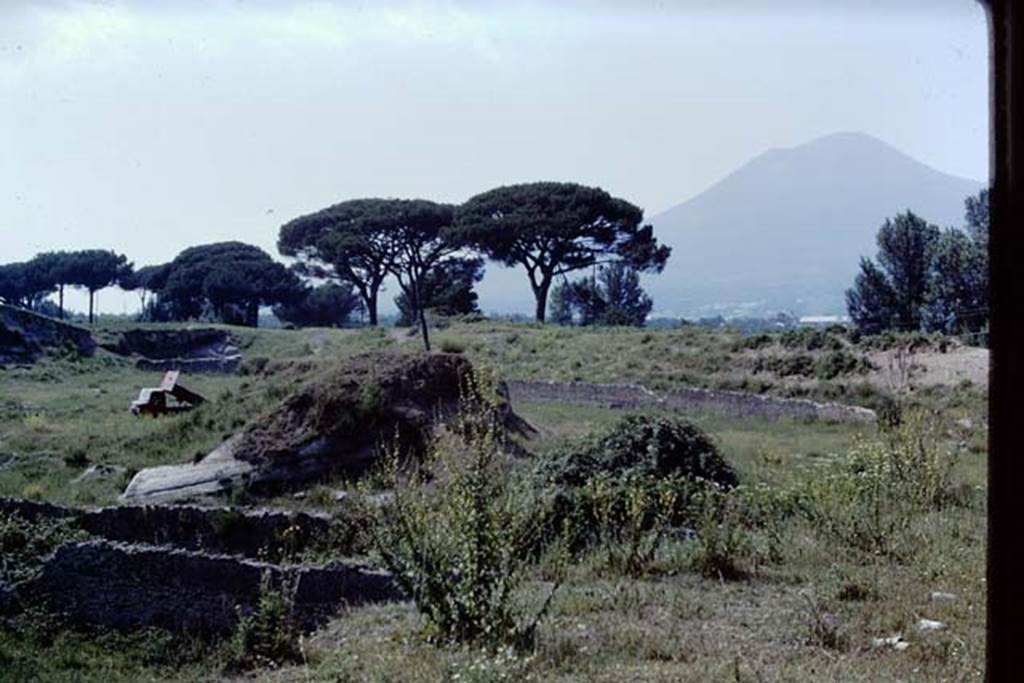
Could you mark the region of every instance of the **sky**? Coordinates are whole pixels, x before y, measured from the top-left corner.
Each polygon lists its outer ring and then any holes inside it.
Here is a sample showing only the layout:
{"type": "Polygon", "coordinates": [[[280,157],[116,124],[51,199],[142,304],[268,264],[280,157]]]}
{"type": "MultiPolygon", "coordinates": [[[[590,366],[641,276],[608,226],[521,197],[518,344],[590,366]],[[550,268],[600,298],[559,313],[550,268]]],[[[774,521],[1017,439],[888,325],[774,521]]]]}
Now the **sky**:
{"type": "MultiPolygon", "coordinates": [[[[43,250],[109,248],[125,254],[138,266],[168,261],[187,246],[231,239],[256,244],[277,257],[276,237],[283,222],[346,199],[375,196],[459,202],[495,186],[544,179],[597,185],[642,207],[649,218],[690,198],[760,153],[840,131],[867,132],[943,172],[983,181],[988,178],[988,50],[985,12],[974,0],[841,1],[541,2],[59,2],[0,1],[0,263],[24,260],[43,250]]],[[[504,275],[480,284],[481,308],[532,310],[526,278],[504,275]]],[[[123,314],[137,309],[136,295],[107,290],[98,294],[101,311],[123,314]]],[[[69,305],[84,309],[85,296],[72,294],[69,305]]]]}

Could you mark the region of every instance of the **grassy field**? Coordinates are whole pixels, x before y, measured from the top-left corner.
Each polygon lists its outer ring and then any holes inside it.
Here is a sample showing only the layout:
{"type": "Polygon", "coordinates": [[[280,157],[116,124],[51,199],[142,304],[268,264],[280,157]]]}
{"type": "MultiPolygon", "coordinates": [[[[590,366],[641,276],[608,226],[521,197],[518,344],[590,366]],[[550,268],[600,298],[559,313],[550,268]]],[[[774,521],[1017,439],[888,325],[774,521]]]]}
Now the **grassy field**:
{"type": "MultiPolygon", "coordinates": [[[[476,647],[432,644],[422,637],[423,618],[411,603],[354,608],[301,641],[302,661],[240,674],[225,674],[226,646],[183,642],[161,633],[97,636],[47,627],[39,616],[0,628],[0,680],[205,680],[222,677],[280,681],[707,680],[962,680],[982,677],[984,644],[985,426],[984,387],[966,384],[911,389],[901,398],[907,409],[930,414],[935,451],[950,455],[954,463],[948,502],[903,512],[885,509],[899,524],[906,551],[892,555],[867,551],[843,535],[862,500],[843,500],[841,524],[825,515],[781,514],[769,524],[737,528],[745,541],[732,558],[744,569],[740,580],[709,579],[694,569],[694,542],[668,537],[640,577],[614,571],[595,553],[579,555],[567,569],[531,652],[487,651],[476,647]],[[903,651],[874,646],[872,641],[898,633],[910,645],[903,651]],[[943,621],[944,629],[924,632],[915,627],[920,618],[943,621]],[[932,592],[953,593],[952,601],[931,599],[932,592]]],[[[191,461],[276,403],[319,364],[368,350],[416,350],[420,341],[399,330],[233,330],[246,358],[241,375],[195,375],[182,380],[212,401],[190,414],[156,420],[132,418],[126,409],[141,387],[158,384],[159,373],[137,371],[126,359],[101,351],[92,359],[49,358],[30,368],[0,370],[0,495],[88,505],[113,503],[132,473],[145,466],[191,461]],[[80,481],[89,464],[117,465],[123,473],[80,481]]],[[[641,383],[657,389],[694,385],[877,404],[892,390],[869,364],[879,349],[844,335],[772,335],[745,339],[734,333],[687,328],[678,330],[583,330],[483,322],[455,325],[435,333],[435,344],[494,367],[506,377],[641,383]]],[[[709,434],[746,486],[808,497],[843,467],[852,450],[886,439],[873,427],[695,414],[684,416],[709,434]]],[[[565,444],[616,422],[620,411],[536,402],[513,407],[541,432],[527,447],[541,457],[557,454],[565,444]]],[[[521,600],[537,603],[552,585],[552,564],[542,558],[526,577],[521,600]]],[[[289,497],[259,504],[312,505],[289,497]]]]}

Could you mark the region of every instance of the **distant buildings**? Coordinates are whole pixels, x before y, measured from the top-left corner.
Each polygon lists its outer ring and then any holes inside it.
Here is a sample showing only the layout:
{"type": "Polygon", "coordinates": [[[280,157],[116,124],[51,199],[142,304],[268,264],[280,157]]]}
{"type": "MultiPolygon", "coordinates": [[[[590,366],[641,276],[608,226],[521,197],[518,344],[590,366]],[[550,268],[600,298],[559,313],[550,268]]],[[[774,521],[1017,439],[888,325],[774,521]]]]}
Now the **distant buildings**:
{"type": "Polygon", "coordinates": [[[850,322],[849,316],[829,315],[819,315],[815,316],[801,316],[799,319],[800,326],[825,327],[837,324],[841,325],[850,322]]]}

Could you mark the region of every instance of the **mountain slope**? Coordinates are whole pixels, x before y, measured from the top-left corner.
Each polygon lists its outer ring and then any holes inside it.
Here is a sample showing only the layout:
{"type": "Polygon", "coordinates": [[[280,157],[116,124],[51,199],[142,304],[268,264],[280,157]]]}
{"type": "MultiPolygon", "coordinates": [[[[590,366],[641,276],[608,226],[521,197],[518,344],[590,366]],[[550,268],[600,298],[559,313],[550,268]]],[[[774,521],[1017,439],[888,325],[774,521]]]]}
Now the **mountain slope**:
{"type": "Polygon", "coordinates": [[[983,187],[976,181],[947,175],[913,159],[876,138],[860,133],[836,133],[793,148],[771,150],[757,157],[694,198],[652,218],[656,236],[674,250],[663,274],[645,279],[645,285],[654,297],[656,310],[691,316],[717,312],[734,313],[786,309],[801,313],[844,313],[843,293],[852,282],[860,255],[875,256],[875,234],[885,218],[908,209],[941,227],[963,225],[963,200],[983,187]]]}

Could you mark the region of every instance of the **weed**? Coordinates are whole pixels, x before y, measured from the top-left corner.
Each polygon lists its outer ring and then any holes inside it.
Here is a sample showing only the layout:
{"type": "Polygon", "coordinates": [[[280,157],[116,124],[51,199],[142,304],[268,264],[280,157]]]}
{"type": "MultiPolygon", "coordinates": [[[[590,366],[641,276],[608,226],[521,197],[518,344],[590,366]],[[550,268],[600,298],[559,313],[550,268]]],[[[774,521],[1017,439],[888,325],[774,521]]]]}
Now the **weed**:
{"type": "Polygon", "coordinates": [[[637,579],[648,572],[676,514],[679,497],[679,482],[669,480],[659,481],[636,479],[621,483],[604,474],[589,480],[584,488],[585,495],[591,502],[595,519],[598,552],[604,555],[606,567],[637,579]]]}
{"type": "Polygon", "coordinates": [[[746,572],[740,567],[740,557],[748,548],[749,539],[743,526],[743,509],[740,496],[709,481],[694,494],[691,504],[691,515],[696,531],[696,549],[692,560],[693,568],[706,578],[716,578],[720,580],[734,580],[746,577],[746,572]]]}
{"type": "Polygon", "coordinates": [[[242,671],[256,668],[275,667],[302,660],[300,635],[293,616],[293,589],[289,586],[274,587],[270,573],[266,571],[261,578],[259,599],[255,610],[249,614],[239,614],[239,621],[229,646],[230,654],[228,665],[229,670],[242,671]]]}
{"type": "Polygon", "coordinates": [[[814,525],[827,536],[857,550],[876,556],[897,559],[905,558],[912,549],[913,541],[909,536],[913,522],[921,513],[941,508],[955,501],[952,472],[955,462],[951,453],[942,449],[932,426],[928,425],[920,414],[915,414],[877,441],[859,443],[848,456],[840,470],[813,482],[809,490],[805,510],[814,525]]]}
{"type": "Polygon", "coordinates": [[[501,435],[486,410],[465,408],[447,444],[436,438],[426,460],[403,482],[399,477],[397,450],[389,449],[383,461],[384,476],[394,487],[394,504],[381,510],[379,522],[373,529],[375,548],[385,564],[412,599],[427,622],[428,640],[479,645],[492,650],[505,646],[528,651],[534,647],[537,624],[544,617],[557,586],[557,582],[540,608],[529,617],[518,603],[536,528],[535,517],[507,476],[500,475],[496,459],[501,447],[501,435]]]}
{"type": "Polygon", "coordinates": [[[838,651],[844,651],[848,649],[849,643],[848,637],[842,627],[840,619],[834,613],[827,611],[826,606],[808,594],[804,594],[806,601],[805,617],[807,626],[807,644],[838,651]]]}

